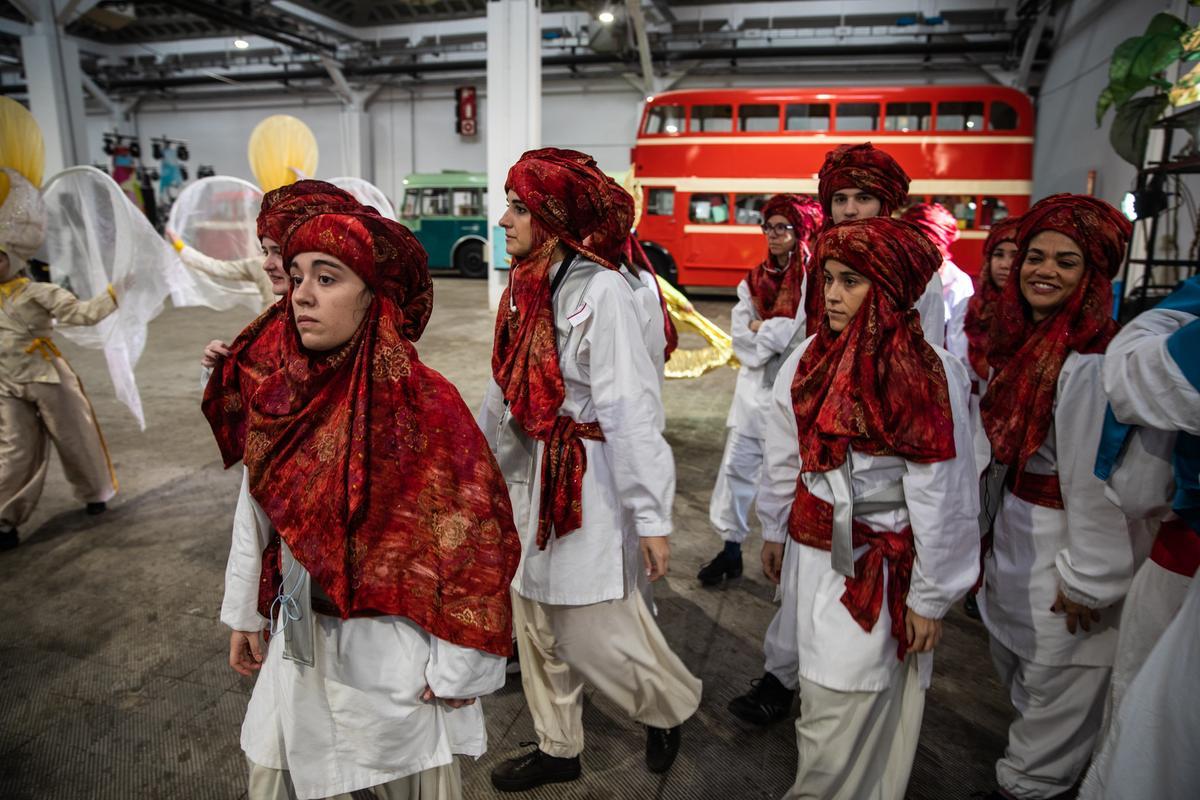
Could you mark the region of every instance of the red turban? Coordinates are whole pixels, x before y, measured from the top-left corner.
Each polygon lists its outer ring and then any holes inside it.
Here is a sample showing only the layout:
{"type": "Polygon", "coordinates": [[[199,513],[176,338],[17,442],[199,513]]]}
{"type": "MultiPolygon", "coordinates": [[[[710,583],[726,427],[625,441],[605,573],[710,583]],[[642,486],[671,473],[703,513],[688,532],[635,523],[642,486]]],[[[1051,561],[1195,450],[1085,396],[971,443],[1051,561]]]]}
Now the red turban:
{"type": "Polygon", "coordinates": [[[895,455],[921,464],[954,458],[953,424],[946,375],[939,356],[924,338],[918,313],[913,306],[940,265],[942,257],[922,231],[907,223],[882,216],[844,222],[822,233],[816,243],[814,263],[821,272],[827,259],[842,262],[872,282],[866,300],[844,330],[836,334],[825,319],[800,360],[792,385],[793,404],[798,426],[803,472],[825,472],[843,464],[849,448],[876,455],[895,455]]]}
{"type": "Polygon", "coordinates": [[[760,212],[764,222],[775,216],[783,216],[794,227],[795,241],[789,265],[781,270],[769,251],[763,262],[748,272],[746,279],[756,312],[763,319],[782,316],[795,317],[802,297],[805,268],[811,256],[811,239],[822,229],[824,218],[820,204],[810,198],[793,194],[780,194],[770,198],[760,212]]]}
{"type": "MultiPolygon", "coordinates": [[[[420,361],[413,343],[430,315],[432,288],[424,251],[406,228],[358,204],[295,220],[283,244],[287,261],[302,252],[321,252],[343,261],[373,292],[365,317],[350,341],[326,353],[305,349],[296,329],[291,304],[263,325],[253,325],[231,346],[236,360],[267,353],[260,371],[268,373],[249,392],[224,368],[209,384],[204,408],[229,465],[244,455],[252,493],[291,552],[324,591],[340,616],[400,615],[448,642],[497,654],[509,653],[511,642],[510,584],[521,554],[504,479],[472,415],[452,384],[420,361]],[[237,441],[237,431],[244,431],[244,449],[237,441]]],[[[277,583],[276,556],[264,552],[264,584],[277,583]]],[[[260,597],[260,611],[271,599],[270,589],[260,597]]]]}
{"type": "Polygon", "coordinates": [[[881,203],[880,216],[889,216],[903,204],[908,194],[910,178],[892,156],[868,143],[855,145],[843,145],[827,153],[819,174],[819,196],[822,208],[832,225],[832,195],[841,189],[854,188],[867,192],[878,198],[881,203]]]}
{"type": "Polygon", "coordinates": [[[960,237],[957,221],[953,214],[939,203],[918,203],[905,210],[900,218],[915,225],[928,235],[938,248],[944,258],[948,257],[950,246],[960,237]]]}
{"type": "Polygon", "coordinates": [[[357,200],[349,193],[331,184],[316,180],[301,180],[266,193],[263,198],[257,222],[257,235],[260,240],[265,237],[282,244],[290,225],[307,212],[341,204],[358,205],[357,200]]]}
{"type": "Polygon", "coordinates": [[[1020,217],[1008,217],[993,224],[985,241],[983,249],[983,263],[980,274],[979,287],[969,300],[964,322],[964,332],[968,341],[968,357],[972,367],[980,378],[988,379],[989,369],[987,358],[988,338],[994,310],[1001,291],[991,275],[991,258],[994,251],[1004,242],[1016,243],[1020,217]]]}
{"type": "MultiPolygon", "coordinates": [[[[582,478],[587,463],[580,437],[584,429],[558,413],[566,393],[560,368],[549,276],[557,246],[580,253],[600,265],[612,269],[632,227],[632,205],[610,189],[612,182],[588,155],[576,151],[548,148],[526,152],[509,171],[505,189],[514,192],[528,208],[533,222],[533,249],[513,263],[508,285],[499,304],[491,369],[513,416],[527,435],[547,443],[543,462],[538,543],[544,547],[552,530],[561,537],[580,527],[582,478]]],[[[602,437],[598,430],[587,434],[592,438],[602,437]]]]}
{"type": "Polygon", "coordinates": [[[1022,216],[1017,234],[1018,252],[1013,270],[994,310],[988,360],[996,372],[981,403],[982,418],[997,461],[1020,468],[1043,444],[1051,425],[1059,373],[1070,352],[1103,353],[1119,328],[1112,318],[1112,280],[1123,261],[1132,229],[1131,223],[1112,206],[1088,195],[1057,194],[1043,199],[1022,216]],[[1047,230],[1060,232],[1078,245],[1084,257],[1084,275],[1066,302],[1040,322],[1035,322],[1021,291],[1020,272],[1032,239],[1039,233],[1047,230]]]}

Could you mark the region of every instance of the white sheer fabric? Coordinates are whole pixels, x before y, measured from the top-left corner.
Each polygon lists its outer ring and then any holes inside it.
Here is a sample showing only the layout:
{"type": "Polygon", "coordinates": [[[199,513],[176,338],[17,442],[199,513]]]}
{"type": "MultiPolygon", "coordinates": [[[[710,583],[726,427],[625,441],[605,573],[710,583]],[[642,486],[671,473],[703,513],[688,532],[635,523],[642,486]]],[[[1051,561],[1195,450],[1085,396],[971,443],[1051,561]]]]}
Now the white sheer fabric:
{"type": "Polygon", "coordinates": [[[329,178],[328,182],[351,193],[360,203],[373,207],[383,216],[389,219],[397,219],[394,207],[382,190],[365,179],[354,177],[329,178]]]}

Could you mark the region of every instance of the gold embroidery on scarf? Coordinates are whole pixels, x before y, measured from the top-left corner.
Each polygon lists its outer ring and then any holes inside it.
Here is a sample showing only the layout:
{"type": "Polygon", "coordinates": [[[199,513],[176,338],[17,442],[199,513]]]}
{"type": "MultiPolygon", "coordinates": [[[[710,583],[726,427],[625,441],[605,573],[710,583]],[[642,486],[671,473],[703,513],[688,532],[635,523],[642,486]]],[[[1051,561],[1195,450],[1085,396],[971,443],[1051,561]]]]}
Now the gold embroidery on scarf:
{"type": "Polygon", "coordinates": [[[373,361],[373,378],[377,380],[387,380],[396,382],[411,375],[411,362],[405,349],[400,346],[380,348],[375,354],[373,361]]]}

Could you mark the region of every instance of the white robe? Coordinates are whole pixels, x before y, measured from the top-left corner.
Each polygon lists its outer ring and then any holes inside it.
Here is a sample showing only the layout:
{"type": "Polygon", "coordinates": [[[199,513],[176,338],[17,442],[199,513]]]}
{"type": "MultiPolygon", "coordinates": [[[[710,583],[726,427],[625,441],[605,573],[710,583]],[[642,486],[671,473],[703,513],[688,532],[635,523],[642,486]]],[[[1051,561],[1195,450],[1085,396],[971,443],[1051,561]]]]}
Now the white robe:
{"type": "Polygon", "coordinates": [[[967,349],[967,340],[964,328],[966,312],[969,300],[974,295],[974,284],[970,276],[950,260],[945,259],[938,272],[942,285],[942,293],[946,326],[945,349],[961,360],[970,372],[967,349]]]}
{"type": "Polygon", "coordinates": [[[946,339],[946,310],[943,298],[943,285],[939,275],[935,272],[915,306],[920,314],[922,328],[927,341],[937,347],[944,347],[946,339]]]}
{"type": "Polygon", "coordinates": [[[771,386],[764,383],[764,370],[770,360],[783,353],[799,330],[802,338],[805,324],[804,297],[802,292],[795,318],[777,317],[763,320],[758,332],[750,331],[750,323],[761,319],[755,308],[747,280],[742,280],[736,288],[738,300],[731,313],[731,332],[734,352],[740,363],[734,394],[726,424],[731,429],[740,435],[759,440],[763,438],[762,417],[770,402],[771,386]]]}
{"type": "MultiPolygon", "coordinates": [[[[671,449],[662,435],[658,414],[661,407],[660,382],[643,342],[644,318],[630,285],[619,273],[606,270],[595,275],[586,287],[576,310],[556,322],[559,361],[566,392],[560,412],[580,422],[598,421],[606,441],[583,440],[588,464],[582,482],[582,527],[564,536],[552,535],[544,551],[536,547],[543,442],[537,442],[534,455],[536,471],[529,484],[510,483],[509,492],[524,554],[511,587],[525,598],[552,605],[584,605],[622,598],[638,586],[638,573],[642,568],[639,537],[668,536],[672,529],[671,512],[675,486],[675,469],[671,449]]],[[[478,423],[494,450],[500,428],[508,416],[500,387],[491,380],[478,423]]]]}
{"type": "MultiPolygon", "coordinates": [[[[250,700],[241,735],[241,746],[251,762],[265,767],[288,770],[299,798],[323,798],[376,786],[450,762],[455,754],[479,757],[487,748],[481,702],[455,710],[440,702],[425,703],[419,698],[427,684],[439,698],[470,698],[492,693],[504,685],[506,658],[458,646],[429,634],[404,617],[394,616],[342,619],[316,614],[315,665],[309,668],[283,658],[283,641],[270,642],[250,700]]],[[[250,495],[245,473],[234,525],[220,620],[234,630],[259,631],[268,623],[257,611],[261,555],[270,535],[270,521],[250,495]]]]}
{"type": "MultiPolygon", "coordinates": [[[[854,621],[840,599],[845,590],[844,577],[832,568],[830,552],[790,541],[787,527],[800,467],[797,425],[792,405],[791,382],[809,338],[786,360],[775,383],[770,408],[765,417],[765,467],[757,506],[767,542],[786,542],[785,564],[793,564],[794,573],[783,578],[797,589],[784,588],[785,602],[795,597],[800,674],[804,679],[841,692],[887,690],[901,673],[886,599],[874,628],[867,633],[854,621]]],[[[912,525],[916,554],[906,606],[929,619],[941,619],[975,582],[978,572],[978,490],[968,413],[969,384],[964,367],[945,351],[935,348],[947,375],[954,426],[955,458],[924,465],[898,458],[850,452],[855,496],[900,479],[908,508],[860,515],[855,518],[877,530],[899,530],[912,525]]],[[[804,473],[805,484],[820,500],[831,501],[826,484],[813,473],[804,473]]],[[[921,687],[928,687],[932,672],[932,653],[917,654],[921,687]]],[[[866,551],[866,546],[855,549],[856,558],[866,551]]]]}
{"type": "Polygon", "coordinates": [[[640,316],[644,317],[643,330],[643,338],[652,362],[660,378],[660,387],[664,376],[666,340],[665,320],[660,291],[656,277],[648,270],[642,269],[637,275],[633,275],[626,266],[622,266],[621,271],[631,283],[631,287],[641,309],[640,316]]]}
{"type": "Polygon", "coordinates": [[[1028,472],[1059,475],[1064,510],[1036,506],[1005,491],[994,525],[993,548],[985,559],[985,589],[979,593],[979,607],[989,633],[1020,658],[1043,665],[1112,666],[1121,602],[1134,575],[1135,558],[1130,529],[1122,512],[1105,497],[1105,485],[1093,473],[1106,402],[1099,377],[1104,355],[1070,353],[1058,377],[1053,423],[1044,443],[1025,465],[1028,472]],[[1100,611],[1101,621],[1091,623],[1091,633],[1069,633],[1064,615],[1050,611],[1060,588],[1069,599],[1100,611]]]}

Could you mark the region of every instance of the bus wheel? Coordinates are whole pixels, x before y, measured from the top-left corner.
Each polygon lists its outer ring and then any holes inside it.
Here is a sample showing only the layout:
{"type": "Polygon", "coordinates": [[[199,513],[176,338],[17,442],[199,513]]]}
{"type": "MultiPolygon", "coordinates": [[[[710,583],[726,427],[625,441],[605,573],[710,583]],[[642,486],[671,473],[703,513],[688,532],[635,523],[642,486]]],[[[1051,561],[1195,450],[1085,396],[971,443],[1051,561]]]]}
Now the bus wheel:
{"type": "Polygon", "coordinates": [[[454,266],[464,277],[475,278],[484,278],[487,274],[487,267],[484,257],[483,243],[471,239],[461,244],[455,252],[454,257],[454,266]]]}
{"type": "Polygon", "coordinates": [[[647,255],[656,273],[678,289],[678,275],[676,265],[673,258],[664,250],[652,243],[643,243],[647,255]]]}

